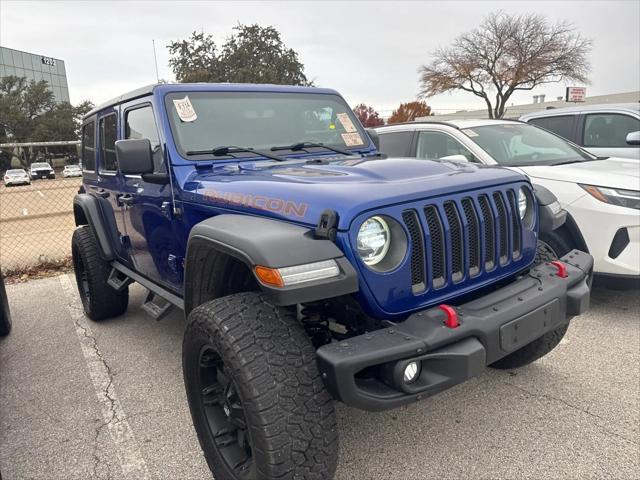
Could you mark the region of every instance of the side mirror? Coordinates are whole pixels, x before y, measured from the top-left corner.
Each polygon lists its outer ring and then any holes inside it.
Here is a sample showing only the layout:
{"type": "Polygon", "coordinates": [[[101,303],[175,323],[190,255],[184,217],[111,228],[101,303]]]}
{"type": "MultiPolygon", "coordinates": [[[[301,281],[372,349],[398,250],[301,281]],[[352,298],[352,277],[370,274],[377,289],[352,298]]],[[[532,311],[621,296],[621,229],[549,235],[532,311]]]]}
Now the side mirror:
{"type": "Polygon", "coordinates": [[[627,134],[626,139],[626,143],[630,145],[640,145],[640,131],[634,131],[636,132],[631,132],[627,134]]]}
{"type": "Polygon", "coordinates": [[[126,175],[141,175],[153,173],[154,167],[151,145],[149,139],[127,139],[125,140],[119,140],[115,142],[116,158],[121,172],[126,175]]]}
{"type": "Polygon", "coordinates": [[[373,143],[376,148],[376,150],[380,151],[380,143],[378,133],[374,129],[368,128],[366,131],[373,143]]]}

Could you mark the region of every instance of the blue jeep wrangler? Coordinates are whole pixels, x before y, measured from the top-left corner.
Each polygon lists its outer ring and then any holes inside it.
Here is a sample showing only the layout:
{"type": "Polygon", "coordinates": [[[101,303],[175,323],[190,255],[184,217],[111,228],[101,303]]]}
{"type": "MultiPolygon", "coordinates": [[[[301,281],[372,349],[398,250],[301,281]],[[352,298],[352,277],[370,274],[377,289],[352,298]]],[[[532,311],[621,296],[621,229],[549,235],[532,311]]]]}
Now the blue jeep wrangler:
{"type": "Polygon", "coordinates": [[[137,282],[149,290],[143,308],[158,319],[174,306],[184,310],[187,320],[183,345],[183,374],[192,417],[205,457],[216,479],[288,478],[332,479],[337,464],[338,438],[333,399],[366,410],[384,410],[424,399],[481,373],[486,366],[509,369],[529,364],[554,349],[566,332],[571,318],[588,308],[592,257],[576,249],[559,261],[535,263],[538,230],[556,213],[541,204],[527,178],[511,170],[466,164],[387,158],[376,151],[375,135],[365,131],[341,96],[334,90],[285,86],[184,84],[152,86],[126,94],[93,110],[84,119],[82,139],[83,186],[73,202],[76,225],[71,247],[78,287],[87,316],[97,321],[125,313],[130,283],[137,282]]]}

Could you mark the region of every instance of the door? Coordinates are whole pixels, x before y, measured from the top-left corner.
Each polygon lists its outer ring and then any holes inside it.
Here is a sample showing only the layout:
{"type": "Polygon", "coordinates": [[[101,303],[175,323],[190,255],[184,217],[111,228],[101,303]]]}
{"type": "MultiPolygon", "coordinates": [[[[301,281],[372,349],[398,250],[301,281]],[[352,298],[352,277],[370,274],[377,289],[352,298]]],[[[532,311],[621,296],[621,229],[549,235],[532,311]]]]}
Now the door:
{"type": "MultiPolygon", "coordinates": [[[[180,291],[183,278],[183,261],[184,250],[178,241],[178,236],[174,234],[174,222],[179,223],[173,216],[173,202],[170,183],[158,184],[144,181],[140,176],[125,175],[123,189],[117,200],[125,209],[125,228],[130,244],[130,252],[136,271],[143,275],[176,291],[180,291]]],[[[150,139],[155,166],[154,173],[166,173],[167,170],[156,124],[152,105],[148,103],[125,105],[123,139],[150,139]]]]}
{"type": "Polygon", "coordinates": [[[83,125],[82,140],[82,152],[83,184],[86,192],[98,200],[103,217],[106,221],[111,242],[121,260],[127,260],[126,250],[122,248],[121,241],[125,233],[123,209],[116,201],[116,197],[122,185],[122,181],[117,172],[115,157],[115,142],[117,138],[117,110],[112,108],[83,125]]]}

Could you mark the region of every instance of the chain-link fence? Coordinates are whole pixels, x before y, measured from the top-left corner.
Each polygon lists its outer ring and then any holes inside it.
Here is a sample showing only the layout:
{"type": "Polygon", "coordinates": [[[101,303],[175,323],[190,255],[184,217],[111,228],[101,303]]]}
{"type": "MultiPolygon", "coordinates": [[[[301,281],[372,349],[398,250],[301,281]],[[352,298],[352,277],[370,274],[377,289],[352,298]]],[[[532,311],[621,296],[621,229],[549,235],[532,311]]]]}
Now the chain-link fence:
{"type": "Polygon", "coordinates": [[[63,178],[62,172],[56,172],[56,179],[41,179],[32,181],[31,185],[17,186],[7,186],[3,183],[0,184],[0,269],[5,272],[10,270],[14,271],[42,264],[62,261],[71,256],[71,236],[75,227],[73,215],[73,197],[77,192],[81,183],[81,178],[63,178]]]}

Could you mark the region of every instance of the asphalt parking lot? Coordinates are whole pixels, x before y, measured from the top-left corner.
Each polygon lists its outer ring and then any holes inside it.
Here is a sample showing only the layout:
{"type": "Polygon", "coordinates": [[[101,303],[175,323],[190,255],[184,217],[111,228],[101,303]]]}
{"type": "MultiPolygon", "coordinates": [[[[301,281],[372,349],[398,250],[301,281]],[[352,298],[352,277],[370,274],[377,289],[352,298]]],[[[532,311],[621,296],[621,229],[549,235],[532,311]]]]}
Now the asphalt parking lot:
{"type": "MultiPolygon", "coordinates": [[[[593,292],[592,308],[586,315],[575,319],[565,339],[553,353],[521,371],[488,371],[478,378],[422,402],[398,410],[372,414],[337,405],[341,437],[339,479],[615,478],[636,479],[640,470],[640,299],[637,291],[614,291],[599,289],[593,292]]],[[[66,275],[7,286],[15,327],[10,336],[0,341],[0,469],[3,479],[178,479],[211,478],[193,431],[182,383],[180,351],[184,321],[178,311],[157,324],[139,309],[145,291],[134,285],[128,314],[96,325],[82,315],[72,277],[66,275]]]]}

